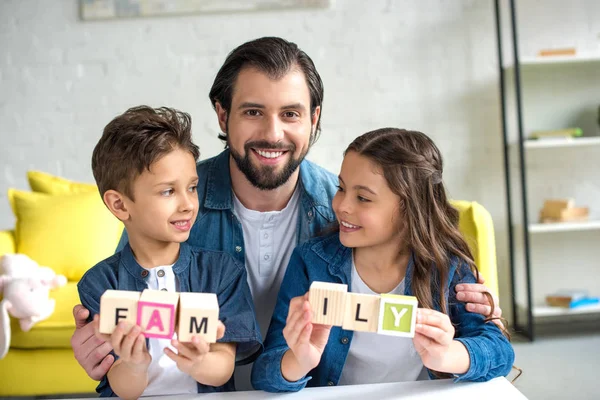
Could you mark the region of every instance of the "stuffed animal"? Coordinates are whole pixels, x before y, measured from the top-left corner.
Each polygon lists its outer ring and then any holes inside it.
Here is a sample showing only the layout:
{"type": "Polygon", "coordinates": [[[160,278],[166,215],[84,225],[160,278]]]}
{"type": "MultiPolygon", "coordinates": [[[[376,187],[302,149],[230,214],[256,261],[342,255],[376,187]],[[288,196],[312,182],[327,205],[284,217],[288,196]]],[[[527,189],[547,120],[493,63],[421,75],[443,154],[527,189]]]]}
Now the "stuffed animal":
{"type": "Polygon", "coordinates": [[[21,254],[11,254],[0,257],[0,294],[4,295],[0,305],[0,359],[4,358],[10,346],[11,328],[9,315],[19,320],[20,328],[26,332],[30,330],[34,324],[48,318],[53,313],[55,306],[55,300],[49,298],[49,290],[57,288],[66,284],[67,280],[65,276],[56,274],[53,270],[47,267],[42,267],[25,255],[21,254]]]}

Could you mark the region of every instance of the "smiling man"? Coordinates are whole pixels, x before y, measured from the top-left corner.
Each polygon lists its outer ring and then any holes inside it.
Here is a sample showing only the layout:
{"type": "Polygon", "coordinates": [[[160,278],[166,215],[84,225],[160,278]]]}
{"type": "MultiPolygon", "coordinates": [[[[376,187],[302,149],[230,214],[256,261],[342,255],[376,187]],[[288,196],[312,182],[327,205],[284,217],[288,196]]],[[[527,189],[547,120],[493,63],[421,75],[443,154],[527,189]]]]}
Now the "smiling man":
{"type": "MultiPolygon", "coordinates": [[[[245,265],[260,328],[264,338],[268,328],[281,282],[293,249],[336,223],[330,204],[339,184],[335,175],[304,159],[319,135],[323,96],[323,83],[310,57],[293,43],[274,37],[265,37],[245,43],[232,51],[217,74],[209,94],[222,133],[218,136],[226,143],[226,149],[215,157],[200,162],[197,167],[199,206],[198,216],[187,242],[193,246],[230,253],[245,265]]],[[[77,305],[74,310],[77,327],[71,341],[77,360],[92,378],[101,379],[115,359],[109,354],[110,345],[94,337],[91,325],[86,323],[88,311],[77,305]]],[[[249,377],[250,366],[236,367],[236,389],[241,390],[251,389],[249,377]]],[[[476,291],[484,290],[484,286],[475,286],[469,297],[484,314],[487,298],[476,291]]],[[[128,240],[124,234],[120,247],[128,240]]]]}

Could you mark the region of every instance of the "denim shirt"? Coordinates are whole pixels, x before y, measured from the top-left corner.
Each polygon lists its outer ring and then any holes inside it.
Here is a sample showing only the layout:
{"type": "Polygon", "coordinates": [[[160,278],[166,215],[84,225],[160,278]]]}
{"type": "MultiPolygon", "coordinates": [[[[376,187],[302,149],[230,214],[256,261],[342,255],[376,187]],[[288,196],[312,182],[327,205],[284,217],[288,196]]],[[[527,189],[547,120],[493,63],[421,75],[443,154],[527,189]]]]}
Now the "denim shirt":
{"type": "MultiPolygon", "coordinates": [[[[297,382],[289,382],[281,374],[281,363],[284,353],[289,349],[283,336],[283,332],[288,314],[290,300],[294,297],[305,295],[312,281],[319,281],[346,284],[351,292],[352,249],[344,247],[339,240],[339,233],[334,233],[324,237],[314,239],[296,248],[292,256],[280,289],[277,302],[265,342],[265,350],[254,363],[252,374],[252,383],[255,388],[272,392],[297,391],[307,386],[332,386],[338,384],[352,340],[353,332],[334,326],[331,330],[329,339],[318,366],[297,382]]],[[[486,381],[509,373],[514,360],[514,352],[512,346],[494,323],[486,323],[482,315],[466,311],[464,303],[457,300],[455,286],[460,283],[476,283],[476,278],[465,263],[459,263],[454,257],[449,269],[448,284],[444,289],[449,307],[449,316],[456,330],[455,339],[461,342],[467,349],[470,359],[470,369],[464,374],[456,376],[455,381],[486,381]]],[[[414,267],[411,261],[407,268],[405,279],[405,295],[413,295],[411,285],[414,267]]],[[[439,290],[433,293],[434,299],[439,295],[439,290]]],[[[439,301],[435,305],[439,312],[439,301]]]]}
{"type": "MultiPolygon", "coordinates": [[[[245,254],[242,225],[233,212],[233,193],[231,184],[230,165],[230,150],[225,150],[217,156],[198,163],[197,172],[199,179],[197,190],[200,204],[197,218],[192,228],[187,243],[193,246],[213,250],[223,251],[230,254],[241,264],[245,265],[245,254]]],[[[325,229],[335,221],[335,216],[331,208],[331,202],[337,190],[338,180],[335,175],[305,159],[300,165],[299,170],[300,207],[298,220],[296,228],[298,244],[302,243],[323,233],[325,229]]],[[[125,231],[117,249],[121,249],[127,241],[127,235],[125,231]]]]}
{"type": "MultiPolygon", "coordinates": [[[[178,292],[195,292],[216,293],[219,305],[219,318],[226,327],[224,337],[218,342],[237,343],[236,353],[248,357],[235,361],[237,365],[251,363],[262,348],[260,331],[255,319],[254,308],[244,266],[236,261],[231,255],[221,252],[195,249],[182,242],[179,256],[173,268],[178,285],[178,292]]],[[[81,302],[90,312],[90,320],[99,312],[101,295],[108,289],[120,290],[141,291],[147,288],[146,280],[148,273],[136,261],[130,246],[126,244],[122,250],[88,270],[77,285],[81,302]]],[[[198,392],[217,392],[234,390],[233,377],[225,385],[218,387],[209,386],[198,383],[198,392]]],[[[104,376],[96,390],[103,397],[116,396],[110,387],[107,376],[104,376]]],[[[112,354],[118,359],[113,350],[112,354]]]]}

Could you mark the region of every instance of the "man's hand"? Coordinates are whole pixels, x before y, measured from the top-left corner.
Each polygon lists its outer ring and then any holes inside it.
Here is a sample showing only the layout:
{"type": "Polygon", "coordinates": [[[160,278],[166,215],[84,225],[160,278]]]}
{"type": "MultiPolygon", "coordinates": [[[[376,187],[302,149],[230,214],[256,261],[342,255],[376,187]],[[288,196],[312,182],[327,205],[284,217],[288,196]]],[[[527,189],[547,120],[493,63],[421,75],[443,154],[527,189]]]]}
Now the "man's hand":
{"type": "Polygon", "coordinates": [[[481,314],[487,317],[493,318],[492,320],[501,330],[506,329],[501,319],[502,313],[497,296],[493,295],[490,291],[484,284],[485,280],[480,274],[479,276],[478,283],[468,284],[460,284],[456,285],[457,299],[466,303],[466,309],[471,312],[481,314]],[[491,305],[487,296],[485,293],[487,293],[492,297],[494,304],[494,308],[492,313],[491,305]]]}
{"type": "Polygon", "coordinates": [[[73,310],[73,315],[75,320],[76,328],[71,338],[71,344],[76,359],[90,377],[95,380],[100,380],[108,371],[114,362],[114,357],[109,354],[112,349],[110,343],[95,336],[93,323],[86,323],[90,312],[78,303],[73,310]]]}

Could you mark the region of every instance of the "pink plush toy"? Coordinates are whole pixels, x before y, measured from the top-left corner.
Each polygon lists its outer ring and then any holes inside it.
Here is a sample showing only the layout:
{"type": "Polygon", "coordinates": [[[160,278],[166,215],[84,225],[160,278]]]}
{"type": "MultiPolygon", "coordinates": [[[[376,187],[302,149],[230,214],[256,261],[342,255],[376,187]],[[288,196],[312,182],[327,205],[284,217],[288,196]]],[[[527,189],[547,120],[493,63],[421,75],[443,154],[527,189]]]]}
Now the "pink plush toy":
{"type": "Polygon", "coordinates": [[[10,346],[11,328],[9,315],[19,320],[20,326],[23,331],[29,331],[34,324],[47,318],[53,313],[55,306],[55,300],[49,298],[49,290],[65,285],[67,281],[64,275],[58,275],[51,269],[47,267],[42,267],[25,255],[21,254],[11,254],[0,257],[0,294],[4,295],[0,305],[0,359],[4,358],[10,346]]]}

